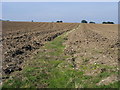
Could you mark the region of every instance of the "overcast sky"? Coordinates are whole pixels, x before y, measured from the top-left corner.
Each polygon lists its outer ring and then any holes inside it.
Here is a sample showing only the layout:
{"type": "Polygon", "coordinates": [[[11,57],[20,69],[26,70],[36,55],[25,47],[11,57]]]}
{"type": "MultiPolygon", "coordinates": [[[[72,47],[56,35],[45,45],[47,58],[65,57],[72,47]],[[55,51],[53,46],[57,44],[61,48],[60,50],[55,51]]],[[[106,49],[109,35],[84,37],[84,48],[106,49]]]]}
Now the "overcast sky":
{"type": "Polygon", "coordinates": [[[8,20],[21,21],[30,21],[32,20],[40,22],[50,22],[59,20],[63,20],[65,22],[80,22],[84,19],[88,21],[95,21],[96,23],[100,23],[104,21],[112,21],[116,23],[118,22],[118,3],[116,2],[34,2],[36,3],[30,2],[4,2],[2,5],[2,19],[8,20]]]}

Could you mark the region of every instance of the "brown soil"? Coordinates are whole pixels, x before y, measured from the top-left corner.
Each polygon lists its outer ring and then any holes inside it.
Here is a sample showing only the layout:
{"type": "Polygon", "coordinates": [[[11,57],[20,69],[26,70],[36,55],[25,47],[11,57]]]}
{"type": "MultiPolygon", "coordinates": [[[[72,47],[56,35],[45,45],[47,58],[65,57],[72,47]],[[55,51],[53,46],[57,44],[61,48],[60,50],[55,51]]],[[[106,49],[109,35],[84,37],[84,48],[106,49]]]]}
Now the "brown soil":
{"type": "Polygon", "coordinates": [[[15,71],[19,71],[22,70],[21,64],[35,53],[32,52],[34,52],[42,46],[43,46],[45,42],[53,40],[55,38],[63,33],[68,31],[72,29],[77,27],[78,25],[79,24],[71,23],[56,23],[38,22],[2,22],[3,28],[2,26],[3,32],[3,37],[1,41],[3,41],[3,57],[4,55],[3,62],[3,75],[6,74],[10,74],[15,71]]]}
{"type": "MultiPolygon", "coordinates": [[[[70,33],[67,35],[67,39],[69,39],[65,42],[66,48],[64,53],[73,57],[69,59],[71,62],[71,59],[74,63],[74,69],[79,70],[81,70],[81,66],[83,65],[87,66],[88,65],[92,67],[92,65],[96,65],[97,64],[116,67],[118,66],[118,48],[120,45],[120,43],[116,40],[118,40],[118,27],[117,25],[113,25],[93,24],[80,24],[78,28],[74,30],[70,33]]],[[[95,76],[102,72],[107,71],[105,68],[100,67],[95,69],[90,69],[85,71],[85,75],[95,76]]],[[[114,78],[118,76],[111,76],[113,77],[111,78],[115,77],[114,78]]],[[[105,82],[107,83],[108,81],[112,82],[109,80],[105,82]]],[[[116,68],[114,71],[117,70],[116,68]]],[[[111,69],[110,73],[112,71],[111,69]]]]}
{"type": "MultiPolygon", "coordinates": [[[[52,40],[58,36],[68,31],[67,36],[65,39],[65,41],[64,45],[66,46],[64,52],[65,55],[69,55],[71,57],[67,59],[67,60],[73,63],[75,71],[76,70],[81,70],[81,65],[88,65],[90,66],[98,64],[103,65],[117,67],[118,65],[118,48],[120,44],[118,41],[118,25],[112,24],[89,24],[69,23],[55,23],[35,22],[3,22],[3,37],[0,41],[3,42],[3,57],[4,55],[3,62],[3,75],[8,75],[15,71],[21,71],[22,69],[22,63],[23,63],[27,60],[32,57],[33,54],[37,53],[37,50],[40,50],[40,47],[44,45],[47,42],[52,40]]],[[[101,67],[94,69],[89,69],[84,70],[86,76],[87,75],[91,76],[95,76],[102,72],[109,71],[105,68],[101,67]]],[[[102,82],[106,85],[111,82],[117,80],[116,77],[117,77],[115,74],[104,79],[97,84],[97,85],[101,85],[102,82]]],[[[111,72],[119,69],[115,68],[117,69],[111,69],[110,73],[111,72]]]]}

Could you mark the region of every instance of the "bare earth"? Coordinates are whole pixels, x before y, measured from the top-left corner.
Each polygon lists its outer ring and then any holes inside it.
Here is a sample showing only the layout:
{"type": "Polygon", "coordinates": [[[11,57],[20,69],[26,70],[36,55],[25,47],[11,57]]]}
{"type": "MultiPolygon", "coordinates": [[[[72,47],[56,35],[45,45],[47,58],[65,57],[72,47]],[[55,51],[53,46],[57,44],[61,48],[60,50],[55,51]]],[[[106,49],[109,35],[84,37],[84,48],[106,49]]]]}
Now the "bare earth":
{"type": "MultiPolygon", "coordinates": [[[[69,62],[67,63],[72,63],[73,67],[74,70],[84,72],[84,75],[89,76],[95,77],[99,74],[105,72],[117,72],[118,70],[118,48],[120,44],[118,41],[118,25],[114,24],[90,24],[70,23],[55,23],[35,22],[3,22],[3,39],[0,41],[3,42],[3,70],[3,75],[2,79],[4,80],[9,78],[9,74],[10,75],[16,71],[22,71],[24,68],[22,66],[26,60],[27,60],[34,56],[36,53],[41,52],[48,51],[46,50],[42,50],[41,47],[42,47],[47,43],[52,41],[59,36],[63,35],[64,34],[66,35],[65,40],[63,44],[65,46],[64,50],[64,54],[65,56],[69,56],[65,61],[69,62]],[[106,67],[110,67],[109,66],[113,68],[106,69],[106,67]]],[[[119,79],[117,78],[117,74],[109,74],[111,75],[104,78],[100,81],[95,84],[97,85],[107,85],[115,82],[119,79]]],[[[79,85],[78,84],[77,88],[81,88],[83,86],[79,85]]],[[[47,57],[50,58],[52,57],[47,57]]]]}
{"type": "Polygon", "coordinates": [[[21,63],[23,63],[25,59],[29,57],[35,50],[40,48],[40,46],[43,46],[46,41],[50,41],[54,39],[56,37],[67,31],[68,31],[78,26],[78,24],[67,23],[61,24],[63,23],[50,23],[28,22],[4,22],[2,23],[3,25],[3,51],[4,55],[3,64],[3,74],[9,74],[15,71],[17,71],[21,70],[21,63]]]}

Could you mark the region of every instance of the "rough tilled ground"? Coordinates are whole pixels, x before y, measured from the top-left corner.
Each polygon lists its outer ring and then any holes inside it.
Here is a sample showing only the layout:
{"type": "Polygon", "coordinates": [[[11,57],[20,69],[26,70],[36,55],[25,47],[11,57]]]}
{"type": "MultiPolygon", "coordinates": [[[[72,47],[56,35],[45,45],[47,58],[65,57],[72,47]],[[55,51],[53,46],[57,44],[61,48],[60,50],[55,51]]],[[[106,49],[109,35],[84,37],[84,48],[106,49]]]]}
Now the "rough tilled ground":
{"type": "Polygon", "coordinates": [[[4,33],[3,39],[5,51],[4,52],[3,69],[4,70],[6,74],[11,74],[10,78],[8,77],[4,77],[5,79],[8,78],[5,82],[3,87],[10,87],[27,88],[31,87],[42,88],[85,88],[102,87],[102,88],[106,87],[110,88],[111,87],[118,87],[117,80],[118,82],[118,49],[120,45],[118,41],[118,26],[113,24],[90,24],[68,23],[42,23],[10,22],[4,22],[3,25],[3,30],[7,30],[8,31],[4,33]],[[19,71],[11,73],[12,67],[14,72],[15,71],[19,71]],[[21,67],[22,64],[22,69],[21,67]]]}
{"type": "MultiPolygon", "coordinates": [[[[107,64],[112,66],[113,64],[113,66],[118,64],[117,59],[118,61],[117,54],[119,52],[117,52],[119,44],[119,42],[117,42],[118,38],[117,26],[115,25],[94,25],[88,24],[84,24],[79,26],[79,29],[75,30],[67,36],[68,40],[66,43],[66,54],[70,54],[74,56],[75,57],[79,57],[77,56],[82,57],[91,58],[89,62],[90,64],[91,62],[91,64],[96,62],[97,63],[106,64],[107,66],[107,64]]],[[[77,59],[76,61],[78,61],[77,59]]]]}
{"type": "MultiPolygon", "coordinates": [[[[118,71],[118,48],[120,45],[120,43],[118,41],[118,26],[116,25],[111,25],[93,24],[81,24],[78,29],[74,30],[72,33],[68,34],[67,39],[68,39],[66,43],[65,41],[66,48],[65,49],[65,53],[73,57],[68,60],[74,60],[74,68],[78,70],[81,70],[81,66],[87,66],[91,67],[91,69],[86,69],[84,74],[87,75],[91,76],[95,76],[101,73],[102,72],[109,72],[118,71]],[[93,65],[98,65],[103,65],[116,67],[116,68],[108,70],[107,68],[103,67],[102,66],[95,69],[92,69],[92,64],[93,65]]],[[[103,83],[107,83],[112,80],[113,82],[117,80],[116,77],[118,77],[114,75],[111,79],[111,77],[107,77],[104,81],[106,80],[107,81],[103,83]]],[[[101,82],[98,84],[101,84],[102,80],[101,82]]]]}
{"type": "Polygon", "coordinates": [[[0,40],[3,41],[3,71],[3,75],[5,74],[9,74],[15,71],[19,71],[22,70],[21,66],[20,66],[24,61],[25,60],[29,58],[27,57],[31,57],[34,51],[44,45],[45,42],[53,40],[55,38],[63,33],[68,31],[78,26],[78,24],[67,23],[61,24],[63,23],[54,23],[30,22],[2,22],[2,24],[3,34],[2,32],[3,39],[0,40]]]}

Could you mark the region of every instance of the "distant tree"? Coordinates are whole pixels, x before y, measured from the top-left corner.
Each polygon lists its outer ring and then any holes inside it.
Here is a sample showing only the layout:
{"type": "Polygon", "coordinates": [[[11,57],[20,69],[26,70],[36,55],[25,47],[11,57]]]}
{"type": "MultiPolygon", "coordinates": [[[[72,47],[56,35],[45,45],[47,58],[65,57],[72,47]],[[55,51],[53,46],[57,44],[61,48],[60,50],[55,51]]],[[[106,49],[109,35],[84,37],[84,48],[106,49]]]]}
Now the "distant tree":
{"type": "Polygon", "coordinates": [[[91,21],[88,23],[92,23],[94,24],[96,23],[91,21]]]}
{"type": "Polygon", "coordinates": [[[87,21],[86,20],[82,20],[81,23],[87,23],[87,21]]]}
{"type": "Polygon", "coordinates": [[[114,22],[108,22],[110,21],[106,22],[101,23],[103,24],[114,24],[114,22]]]}
{"type": "Polygon", "coordinates": [[[33,21],[34,20],[30,21],[33,22],[33,21]]]}
{"type": "Polygon", "coordinates": [[[109,24],[114,24],[114,22],[106,22],[109,24]]]}
{"type": "Polygon", "coordinates": [[[57,23],[62,23],[64,21],[57,21],[57,23]]]}

